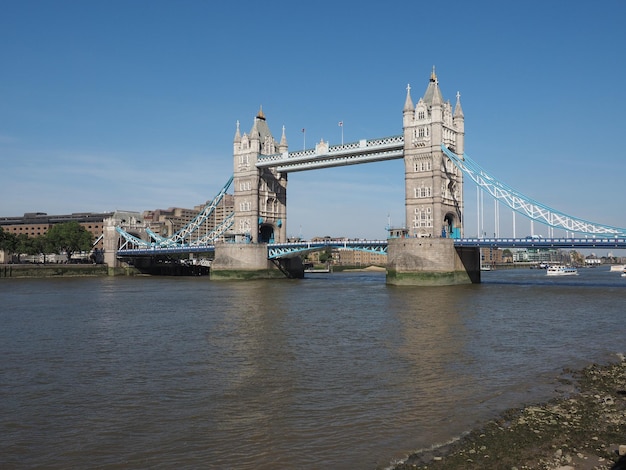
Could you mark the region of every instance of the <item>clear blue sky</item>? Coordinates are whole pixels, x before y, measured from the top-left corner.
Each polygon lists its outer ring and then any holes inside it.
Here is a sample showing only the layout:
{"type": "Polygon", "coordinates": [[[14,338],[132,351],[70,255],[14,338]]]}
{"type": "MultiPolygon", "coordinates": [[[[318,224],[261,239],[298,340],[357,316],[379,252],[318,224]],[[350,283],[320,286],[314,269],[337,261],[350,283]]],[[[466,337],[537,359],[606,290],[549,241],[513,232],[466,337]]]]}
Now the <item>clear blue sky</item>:
{"type": "MultiPolygon", "coordinates": [[[[626,112],[626,4],[623,0],[491,2],[361,1],[145,1],[0,1],[0,216],[17,216],[36,211],[58,214],[75,212],[190,207],[211,200],[233,172],[232,143],[237,119],[248,132],[261,104],[276,139],[285,125],[290,150],[302,149],[305,127],[307,148],[323,138],[334,145],[342,140],[338,122],[342,120],[345,142],[400,134],[407,83],[411,84],[414,102],[424,93],[433,64],[445,99],[453,101],[459,90],[466,121],[466,153],[496,177],[534,199],[572,215],[602,223],[626,227],[624,204],[626,112]]],[[[404,224],[403,166],[399,161],[290,174],[288,190],[288,234],[309,237],[319,235],[384,238],[388,216],[394,225],[404,224]]],[[[466,179],[466,235],[476,234],[476,190],[466,179]]],[[[509,210],[501,208],[501,233],[510,232],[509,210]]],[[[493,216],[485,214],[485,230],[493,232],[493,216]]],[[[525,230],[517,217],[518,235],[525,230]]]]}

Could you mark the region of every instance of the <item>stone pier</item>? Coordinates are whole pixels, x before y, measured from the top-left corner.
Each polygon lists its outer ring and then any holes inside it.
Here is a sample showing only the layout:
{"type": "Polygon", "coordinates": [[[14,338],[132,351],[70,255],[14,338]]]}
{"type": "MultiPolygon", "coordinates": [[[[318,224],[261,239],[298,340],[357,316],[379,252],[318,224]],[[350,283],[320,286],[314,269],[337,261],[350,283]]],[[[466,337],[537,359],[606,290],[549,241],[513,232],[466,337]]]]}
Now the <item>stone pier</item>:
{"type": "Polygon", "coordinates": [[[304,278],[304,268],[300,258],[298,257],[273,261],[267,258],[268,253],[267,244],[223,243],[215,243],[215,258],[211,264],[210,275],[210,280],[240,280],[286,278],[304,278]]]}
{"type": "Polygon", "coordinates": [[[453,239],[445,238],[395,238],[388,240],[387,284],[396,285],[433,286],[467,284],[480,282],[480,255],[479,248],[455,247],[453,239]]]}

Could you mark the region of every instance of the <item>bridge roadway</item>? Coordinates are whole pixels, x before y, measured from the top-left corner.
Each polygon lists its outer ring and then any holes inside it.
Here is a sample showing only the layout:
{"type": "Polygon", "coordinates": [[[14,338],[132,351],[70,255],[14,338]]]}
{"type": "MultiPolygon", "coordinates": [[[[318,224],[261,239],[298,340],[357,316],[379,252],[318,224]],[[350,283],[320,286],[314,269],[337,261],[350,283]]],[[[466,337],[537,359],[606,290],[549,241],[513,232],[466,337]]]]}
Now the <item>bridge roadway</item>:
{"type": "MultiPolygon", "coordinates": [[[[574,238],[557,237],[553,238],[508,238],[463,238],[454,240],[454,246],[496,248],[565,248],[580,249],[607,248],[626,249],[626,238],[600,238],[596,237],[574,238]]],[[[272,243],[268,244],[268,259],[288,258],[328,248],[339,248],[380,253],[387,253],[388,240],[358,240],[336,239],[313,242],[272,243]]],[[[210,253],[215,251],[215,245],[191,246],[180,245],[180,246],[161,248],[161,247],[119,250],[116,256],[121,257],[161,256],[171,254],[210,253]]]]}
{"type": "Polygon", "coordinates": [[[267,156],[260,155],[256,164],[256,168],[274,168],[280,172],[292,172],[357,164],[398,159],[404,158],[404,135],[393,136],[373,139],[365,139],[355,142],[330,146],[324,142],[317,144],[315,148],[299,151],[286,152],[267,156]]]}

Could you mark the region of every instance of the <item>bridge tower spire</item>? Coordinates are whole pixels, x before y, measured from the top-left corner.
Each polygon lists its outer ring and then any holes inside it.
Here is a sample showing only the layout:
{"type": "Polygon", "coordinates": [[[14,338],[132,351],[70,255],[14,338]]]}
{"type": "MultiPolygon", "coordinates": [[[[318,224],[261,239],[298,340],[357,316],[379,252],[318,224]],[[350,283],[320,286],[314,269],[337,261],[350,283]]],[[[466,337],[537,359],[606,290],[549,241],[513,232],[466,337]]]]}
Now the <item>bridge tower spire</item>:
{"type": "Polygon", "coordinates": [[[233,178],[235,214],[233,229],[236,241],[255,243],[286,242],[286,198],[287,174],[278,172],[272,168],[257,168],[256,164],[260,155],[270,155],[287,151],[287,143],[284,130],[279,144],[271,134],[262,106],[254,119],[250,133],[241,135],[238,122],[233,145],[234,174],[233,178]]]}
{"type": "Polygon", "coordinates": [[[410,94],[410,87],[407,88],[407,96],[403,110],[406,226],[410,237],[441,237],[452,238],[462,236],[463,210],[463,175],[447,156],[441,150],[442,143],[458,154],[462,154],[464,145],[464,118],[458,93],[454,114],[450,101],[444,101],[434,66],[425,92],[414,107],[410,94]]]}

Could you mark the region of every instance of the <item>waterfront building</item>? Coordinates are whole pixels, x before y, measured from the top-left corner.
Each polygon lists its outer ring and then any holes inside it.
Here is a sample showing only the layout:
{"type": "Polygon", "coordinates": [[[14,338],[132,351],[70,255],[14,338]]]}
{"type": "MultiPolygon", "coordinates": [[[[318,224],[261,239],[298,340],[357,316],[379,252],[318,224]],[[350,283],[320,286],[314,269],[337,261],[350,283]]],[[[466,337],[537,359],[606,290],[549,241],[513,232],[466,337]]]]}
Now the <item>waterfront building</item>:
{"type": "Polygon", "coordinates": [[[114,216],[115,212],[97,213],[88,212],[59,215],[49,215],[43,212],[34,212],[32,213],[26,213],[22,216],[10,217],[0,217],[0,225],[5,232],[17,235],[24,234],[31,238],[45,235],[53,225],[66,222],[75,221],[85,228],[88,232],[92,234],[94,241],[99,240],[94,247],[100,249],[103,247],[101,237],[103,233],[103,220],[114,216]]]}
{"type": "Polygon", "coordinates": [[[504,257],[504,252],[499,248],[487,247],[480,249],[481,266],[490,266],[498,264],[501,264],[505,262],[504,257]]]}
{"type": "Polygon", "coordinates": [[[375,253],[366,251],[345,249],[346,248],[340,248],[333,251],[333,260],[339,265],[364,267],[371,266],[387,266],[387,253],[375,253]]]}

